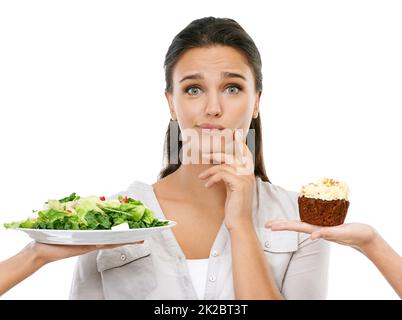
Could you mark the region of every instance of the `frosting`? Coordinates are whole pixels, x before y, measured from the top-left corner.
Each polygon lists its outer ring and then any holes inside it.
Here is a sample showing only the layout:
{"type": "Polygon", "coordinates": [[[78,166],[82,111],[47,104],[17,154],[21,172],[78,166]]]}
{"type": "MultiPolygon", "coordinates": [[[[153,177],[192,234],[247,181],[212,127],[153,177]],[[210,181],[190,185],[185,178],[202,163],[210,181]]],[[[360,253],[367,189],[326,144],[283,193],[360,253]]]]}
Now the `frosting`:
{"type": "Polygon", "coordinates": [[[316,198],[329,201],[334,200],[348,200],[349,193],[349,189],[346,183],[341,181],[337,181],[333,179],[324,178],[314,183],[310,183],[302,186],[300,196],[303,196],[307,198],[316,198]]]}

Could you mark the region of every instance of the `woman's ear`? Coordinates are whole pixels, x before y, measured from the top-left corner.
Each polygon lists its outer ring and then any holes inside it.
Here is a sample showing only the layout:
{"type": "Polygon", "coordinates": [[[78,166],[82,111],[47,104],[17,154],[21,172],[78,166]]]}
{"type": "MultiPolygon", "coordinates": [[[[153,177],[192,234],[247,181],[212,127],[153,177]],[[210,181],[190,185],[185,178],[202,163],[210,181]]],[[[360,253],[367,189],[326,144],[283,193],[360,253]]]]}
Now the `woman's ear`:
{"type": "Polygon", "coordinates": [[[169,106],[169,110],[171,115],[171,119],[173,120],[177,120],[172,99],[172,95],[167,91],[165,91],[165,96],[167,100],[169,106]]]}
{"type": "Polygon", "coordinates": [[[263,91],[259,91],[257,95],[256,96],[256,100],[254,105],[253,114],[253,119],[257,118],[259,113],[259,107],[260,99],[262,92],[263,91]]]}

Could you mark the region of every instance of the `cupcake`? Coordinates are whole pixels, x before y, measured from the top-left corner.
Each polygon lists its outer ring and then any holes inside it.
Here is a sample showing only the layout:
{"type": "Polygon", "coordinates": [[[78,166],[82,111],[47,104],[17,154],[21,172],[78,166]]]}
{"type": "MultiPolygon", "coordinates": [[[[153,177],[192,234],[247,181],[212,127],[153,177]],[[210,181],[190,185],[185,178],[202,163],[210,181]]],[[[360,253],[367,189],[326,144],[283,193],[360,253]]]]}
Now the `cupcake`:
{"type": "Polygon", "coordinates": [[[302,221],[310,224],[322,226],[334,226],[343,224],[346,216],[349,205],[348,197],[349,191],[347,184],[343,182],[325,178],[315,183],[310,183],[302,187],[298,200],[300,217],[302,221]]]}

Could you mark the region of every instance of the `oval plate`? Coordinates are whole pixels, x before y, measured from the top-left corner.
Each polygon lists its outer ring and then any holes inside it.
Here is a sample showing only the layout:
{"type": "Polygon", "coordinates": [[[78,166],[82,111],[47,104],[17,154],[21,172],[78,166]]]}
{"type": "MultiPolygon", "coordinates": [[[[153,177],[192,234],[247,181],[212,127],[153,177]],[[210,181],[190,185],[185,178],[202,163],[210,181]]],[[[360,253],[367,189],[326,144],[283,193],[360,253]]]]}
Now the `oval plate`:
{"type": "Polygon", "coordinates": [[[176,225],[176,222],[167,220],[160,220],[163,221],[170,221],[166,226],[146,228],[138,228],[126,230],[65,230],[43,229],[37,229],[19,228],[13,229],[27,233],[30,237],[38,242],[50,244],[71,245],[97,245],[110,244],[127,243],[145,240],[145,239],[168,229],[176,225]]]}

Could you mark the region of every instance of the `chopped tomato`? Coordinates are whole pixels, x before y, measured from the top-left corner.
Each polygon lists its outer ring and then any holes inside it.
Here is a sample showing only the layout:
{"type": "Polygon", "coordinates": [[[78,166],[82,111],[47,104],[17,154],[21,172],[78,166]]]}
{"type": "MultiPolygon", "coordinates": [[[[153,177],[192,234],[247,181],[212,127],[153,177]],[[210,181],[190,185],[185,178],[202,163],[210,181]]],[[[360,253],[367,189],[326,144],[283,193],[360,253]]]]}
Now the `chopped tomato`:
{"type": "Polygon", "coordinates": [[[107,199],[103,196],[102,196],[98,198],[102,201],[105,201],[107,199]]]}

